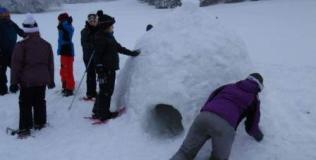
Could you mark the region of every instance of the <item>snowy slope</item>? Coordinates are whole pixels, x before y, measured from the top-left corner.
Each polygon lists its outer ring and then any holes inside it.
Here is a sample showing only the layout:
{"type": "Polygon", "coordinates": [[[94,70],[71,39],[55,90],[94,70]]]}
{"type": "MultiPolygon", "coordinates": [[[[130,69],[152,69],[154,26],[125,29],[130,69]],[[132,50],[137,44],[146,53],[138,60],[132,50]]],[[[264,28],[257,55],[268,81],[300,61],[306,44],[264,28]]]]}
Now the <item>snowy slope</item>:
{"type": "MultiPolygon", "coordinates": [[[[211,17],[218,16],[221,23],[233,29],[245,42],[253,63],[258,71],[265,76],[265,90],[262,99],[262,128],[265,134],[265,140],[258,144],[248,136],[240,125],[233,148],[231,158],[233,160],[248,160],[252,159],[261,160],[316,160],[316,128],[315,91],[312,87],[316,81],[316,66],[314,62],[316,49],[313,44],[316,40],[316,2],[312,0],[303,0],[299,1],[289,0],[266,0],[268,1],[249,2],[234,4],[224,4],[208,7],[202,9],[211,17]]],[[[50,160],[54,159],[67,160],[103,159],[120,160],[162,160],[170,158],[182,142],[183,136],[173,139],[155,139],[145,132],[139,122],[143,119],[135,119],[135,113],[131,112],[105,126],[92,126],[82,117],[90,114],[92,107],[91,103],[76,101],[72,111],[66,111],[72,98],[62,98],[57,92],[60,87],[58,76],[59,57],[55,56],[57,86],[55,90],[47,92],[48,117],[49,127],[35,134],[35,138],[30,138],[26,140],[18,140],[14,137],[8,136],[3,133],[6,126],[18,127],[18,95],[11,94],[0,98],[0,130],[0,156],[0,160],[50,160]]],[[[74,37],[76,46],[75,78],[78,83],[84,70],[80,42],[80,30],[83,26],[86,14],[101,8],[116,18],[115,35],[122,44],[129,48],[134,48],[137,40],[145,34],[145,26],[149,23],[157,24],[160,20],[164,20],[172,10],[156,10],[144,4],[140,4],[132,0],[121,0],[101,3],[66,5],[64,9],[73,15],[76,32],[74,37]]],[[[54,11],[48,13],[36,14],[42,36],[50,42],[56,51],[57,34],[56,32],[57,16],[61,11],[54,11]]],[[[210,150],[207,144],[203,149],[197,159],[206,160],[210,150]]],[[[23,22],[24,15],[13,15],[13,19],[19,24],[23,22]]],[[[79,92],[80,96],[85,94],[84,87],[79,92]]],[[[122,56],[123,61],[128,58],[122,56]]]]}

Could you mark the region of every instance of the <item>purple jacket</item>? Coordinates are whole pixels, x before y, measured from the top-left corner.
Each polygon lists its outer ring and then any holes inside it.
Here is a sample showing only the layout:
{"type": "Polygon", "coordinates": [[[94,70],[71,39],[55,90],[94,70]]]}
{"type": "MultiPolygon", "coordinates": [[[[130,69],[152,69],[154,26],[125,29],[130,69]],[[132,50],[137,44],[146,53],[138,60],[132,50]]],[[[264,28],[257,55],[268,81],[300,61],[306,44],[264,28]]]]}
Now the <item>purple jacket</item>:
{"type": "Polygon", "coordinates": [[[260,90],[258,84],[251,80],[246,79],[238,82],[234,84],[229,84],[221,87],[217,89],[212,93],[204,106],[201,111],[207,111],[212,112],[216,114],[224,119],[232,126],[236,129],[243,118],[247,118],[245,122],[246,130],[249,135],[254,136],[261,132],[258,125],[260,118],[260,102],[257,95],[260,90]]]}

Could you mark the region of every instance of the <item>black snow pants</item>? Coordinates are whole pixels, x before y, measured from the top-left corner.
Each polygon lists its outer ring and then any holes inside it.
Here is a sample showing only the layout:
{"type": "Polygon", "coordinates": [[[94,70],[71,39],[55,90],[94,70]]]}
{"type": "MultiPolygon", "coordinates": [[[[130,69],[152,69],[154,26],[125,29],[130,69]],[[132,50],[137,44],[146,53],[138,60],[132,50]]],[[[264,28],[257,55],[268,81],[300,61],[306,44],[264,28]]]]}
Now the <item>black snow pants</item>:
{"type": "Polygon", "coordinates": [[[99,87],[99,92],[96,98],[96,100],[92,111],[94,116],[95,117],[99,119],[104,120],[111,118],[112,118],[112,114],[110,111],[111,98],[114,91],[115,81],[116,75],[115,70],[108,70],[103,73],[98,75],[99,87]]]}
{"type": "Polygon", "coordinates": [[[7,83],[8,82],[7,79],[6,72],[8,67],[10,67],[10,62],[9,62],[11,58],[6,55],[5,55],[2,53],[0,53],[0,93],[3,93],[7,91],[8,90],[7,83]]]}
{"type": "Polygon", "coordinates": [[[33,128],[33,122],[35,126],[43,126],[45,125],[47,120],[46,115],[46,105],[45,96],[46,86],[41,86],[39,87],[22,87],[20,91],[19,103],[20,107],[20,119],[19,128],[20,130],[33,128]],[[32,108],[33,109],[33,113],[35,114],[32,114],[32,108]],[[33,116],[34,118],[34,123],[33,120],[33,116]]]}
{"type": "Polygon", "coordinates": [[[96,81],[96,76],[95,65],[92,60],[90,63],[90,66],[88,61],[87,63],[85,60],[85,64],[87,71],[87,76],[86,81],[87,89],[86,96],[89,97],[96,97],[96,84],[97,86],[96,81]]]}

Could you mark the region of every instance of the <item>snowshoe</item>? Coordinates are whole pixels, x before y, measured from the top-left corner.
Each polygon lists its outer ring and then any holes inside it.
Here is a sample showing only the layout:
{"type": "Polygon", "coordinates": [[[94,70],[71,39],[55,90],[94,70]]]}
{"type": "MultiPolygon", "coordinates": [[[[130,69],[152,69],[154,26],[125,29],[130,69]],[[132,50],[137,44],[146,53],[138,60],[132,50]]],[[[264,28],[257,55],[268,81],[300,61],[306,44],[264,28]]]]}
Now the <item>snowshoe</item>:
{"type": "Polygon", "coordinates": [[[40,130],[46,127],[46,125],[44,124],[38,124],[40,125],[35,124],[34,126],[34,130],[40,130]]]}
{"type": "Polygon", "coordinates": [[[6,133],[12,136],[18,135],[17,136],[17,138],[20,139],[24,139],[30,136],[31,136],[31,132],[30,129],[25,129],[21,130],[17,129],[13,129],[8,127],[6,129],[6,133]]]}
{"type": "Polygon", "coordinates": [[[17,134],[18,135],[17,138],[20,139],[24,139],[30,136],[31,136],[31,131],[29,129],[25,129],[23,130],[19,130],[17,134]]]}
{"type": "Polygon", "coordinates": [[[97,99],[95,97],[91,97],[87,96],[85,97],[81,97],[80,100],[85,101],[91,101],[93,102],[97,99]]]}
{"type": "Polygon", "coordinates": [[[115,119],[115,118],[119,117],[126,112],[126,108],[124,107],[121,108],[114,112],[111,112],[110,116],[104,117],[98,117],[95,115],[90,116],[92,117],[85,117],[83,118],[91,120],[93,121],[92,124],[93,125],[105,124],[106,123],[111,119],[115,119]]]}

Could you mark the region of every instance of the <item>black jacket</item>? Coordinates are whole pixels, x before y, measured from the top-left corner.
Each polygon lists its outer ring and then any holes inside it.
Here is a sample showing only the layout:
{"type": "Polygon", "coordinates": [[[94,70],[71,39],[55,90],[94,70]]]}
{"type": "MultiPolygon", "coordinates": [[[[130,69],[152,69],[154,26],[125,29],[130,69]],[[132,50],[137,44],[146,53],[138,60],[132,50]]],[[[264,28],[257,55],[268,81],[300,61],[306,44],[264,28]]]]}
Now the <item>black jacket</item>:
{"type": "Polygon", "coordinates": [[[103,65],[104,69],[109,70],[118,70],[119,68],[119,57],[118,53],[125,54],[125,55],[134,56],[138,54],[125,48],[120,45],[115,39],[112,33],[105,32],[105,31],[100,30],[96,33],[95,38],[95,58],[96,66],[98,66],[103,65]]]}
{"type": "Polygon", "coordinates": [[[13,21],[5,19],[0,19],[0,51],[1,61],[7,64],[10,64],[11,61],[10,58],[12,54],[14,48],[16,44],[17,39],[17,35],[24,37],[26,36],[23,30],[18,27],[13,21]]]}
{"type": "Polygon", "coordinates": [[[82,29],[81,34],[81,43],[83,51],[83,59],[86,64],[89,62],[90,58],[93,53],[95,48],[94,49],[94,44],[95,34],[97,30],[97,28],[90,25],[86,22],[86,25],[84,29],[82,29]]]}

